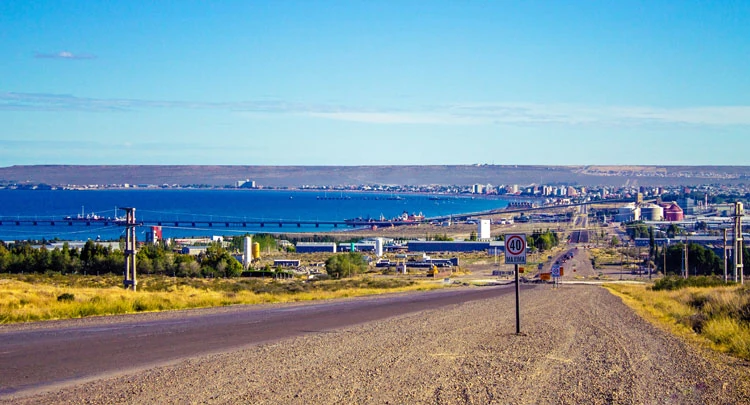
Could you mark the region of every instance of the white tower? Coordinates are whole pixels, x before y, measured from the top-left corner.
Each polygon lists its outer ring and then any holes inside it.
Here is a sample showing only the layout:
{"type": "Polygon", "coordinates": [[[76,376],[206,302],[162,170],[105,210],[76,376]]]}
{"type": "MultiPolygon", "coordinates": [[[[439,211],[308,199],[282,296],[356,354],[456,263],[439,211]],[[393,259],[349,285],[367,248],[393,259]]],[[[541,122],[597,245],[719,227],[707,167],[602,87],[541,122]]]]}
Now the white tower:
{"type": "Polygon", "coordinates": [[[383,238],[376,238],[375,241],[375,246],[376,256],[378,257],[382,257],[383,255],[383,238]]]}
{"type": "Polygon", "coordinates": [[[491,235],[491,231],[490,227],[491,221],[488,219],[481,219],[478,224],[478,229],[477,236],[479,240],[486,240],[491,238],[490,233],[491,235]]]}
{"type": "Polygon", "coordinates": [[[244,269],[248,269],[252,260],[252,237],[248,235],[244,239],[244,249],[242,258],[242,262],[244,269]]]}

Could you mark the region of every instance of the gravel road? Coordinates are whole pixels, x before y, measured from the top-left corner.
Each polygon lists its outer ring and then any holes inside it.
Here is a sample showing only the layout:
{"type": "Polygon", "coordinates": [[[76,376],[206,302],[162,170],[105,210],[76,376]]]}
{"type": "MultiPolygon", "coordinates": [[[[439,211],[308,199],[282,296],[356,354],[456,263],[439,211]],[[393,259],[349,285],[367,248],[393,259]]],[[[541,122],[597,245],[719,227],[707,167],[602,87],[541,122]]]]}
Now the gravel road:
{"type": "Polygon", "coordinates": [[[11,399],[6,402],[24,404],[49,403],[144,403],[363,404],[433,403],[438,404],[529,404],[544,403],[567,404],[729,404],[750,403],[750,363],[699,350],[646,323],[600,286],[564,286],[556,291],[547,286],[522,294],[522,335],[515,335],[514,295],[448,306],[327,332],[312,332],[303,336],[250,347],[238,351],[199,357],[134,374],[97,380],[30,397],[11,399]]]}

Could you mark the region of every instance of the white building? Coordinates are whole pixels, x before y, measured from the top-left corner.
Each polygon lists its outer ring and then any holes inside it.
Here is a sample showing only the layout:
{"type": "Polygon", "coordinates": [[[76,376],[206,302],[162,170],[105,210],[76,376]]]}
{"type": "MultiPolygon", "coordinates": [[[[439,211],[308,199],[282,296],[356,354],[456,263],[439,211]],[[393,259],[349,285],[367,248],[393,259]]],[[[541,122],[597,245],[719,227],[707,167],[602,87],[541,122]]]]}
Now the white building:
{"type": "Polygon", "coordinates": [[[489,219],[481,219],[478,223],[478,229],[477,236],[479,240],[487,240],[491,238],[491,230],[490,226],[491,222],[489,219]]]}

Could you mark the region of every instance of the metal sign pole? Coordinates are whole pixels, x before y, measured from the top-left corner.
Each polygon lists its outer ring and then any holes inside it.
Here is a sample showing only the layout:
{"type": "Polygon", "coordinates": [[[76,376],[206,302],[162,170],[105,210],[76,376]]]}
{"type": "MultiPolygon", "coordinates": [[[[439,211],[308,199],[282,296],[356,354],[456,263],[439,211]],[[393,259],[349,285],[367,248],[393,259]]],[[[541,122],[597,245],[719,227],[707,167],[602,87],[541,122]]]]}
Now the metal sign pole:
{"type": "Polygon", "coordinates": [[[526,253],[527,249],[526,234],[505,234],[505,264],[514,264],[515,274],[516,316],[516,334],[520,334],[520,295],[519,264],[526,264],[526,253]]]}
{"type": "Polygon", "coordinates": [[[519,291],[520,293],[519,278],[519,266],[517,263],[515,266],[515,293],[516,315],[516,334],[520,334],[520,296],[519,291]]]}

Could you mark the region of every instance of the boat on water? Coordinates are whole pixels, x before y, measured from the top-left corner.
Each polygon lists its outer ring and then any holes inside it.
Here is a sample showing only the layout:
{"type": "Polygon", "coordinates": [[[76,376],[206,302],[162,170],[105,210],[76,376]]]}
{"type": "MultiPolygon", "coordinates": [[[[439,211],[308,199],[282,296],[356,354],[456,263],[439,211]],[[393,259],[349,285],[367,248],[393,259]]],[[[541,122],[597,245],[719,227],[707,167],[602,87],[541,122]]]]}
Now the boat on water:
{"type": "Polygon", "coordinates": [[[405,210],[402,214],[391,219],[387,219],[381,214],[380,218],[376,219],[372,218],[362,218],[362,217],[347,219],[344,222],[349,225],[354,226],[376,226],[380,227],[385,226],[413,225],[421,223],[426,218],[421,212],[417,214],[414,213],[410,214],[405,210]]]}
{"type": "Polygon", "coordinates": [[[112,222],[118,224],[127,222],[125,218],[116,216],[112,217],[107,217],[98,215],[94,213],[85,214],[83,205],[81,213],[74,216],[65,216],[62,220],[73,222],[112,222]]]}

